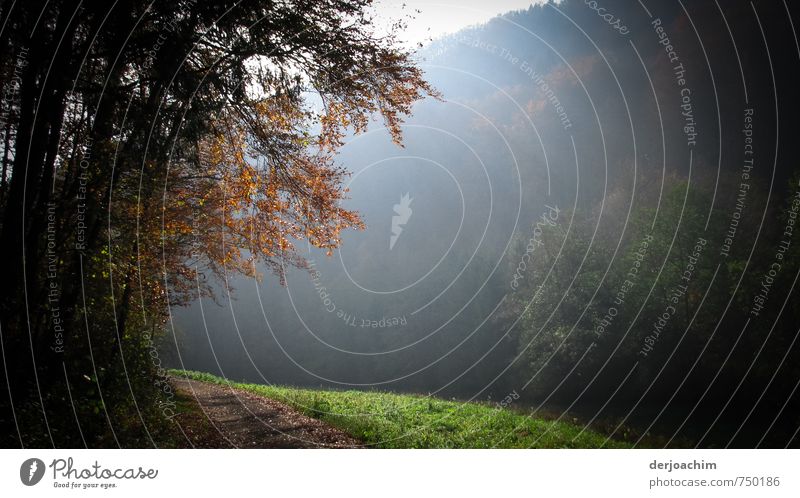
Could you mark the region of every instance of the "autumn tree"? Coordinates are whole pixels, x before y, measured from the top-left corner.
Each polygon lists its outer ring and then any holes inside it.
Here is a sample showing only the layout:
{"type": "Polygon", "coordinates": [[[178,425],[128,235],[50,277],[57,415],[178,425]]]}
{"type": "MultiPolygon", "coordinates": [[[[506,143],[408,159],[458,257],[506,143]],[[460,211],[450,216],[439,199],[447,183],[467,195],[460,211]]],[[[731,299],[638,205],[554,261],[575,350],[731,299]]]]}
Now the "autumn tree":
{"type": "Polygon", "coordinates": [[[228,272],[256,275],[264,267],[281,277],[288,265],[304,265],[293,248],[301,239],[330,252],[339,246],[341,230],[362,225],[356,213],[342,209],[344,168],[333,157],[348,131],[362,132],[373,117],[380,117],[396,142],[401,141],[401,122],[418,99],[433,93],[407,51],[398,48],[392,31],[381,35],[368,11],[372,0],[198,1],[155,2],[128,0],[112,3],[59,0],[3,4],[2,48],[11,58],[2,65],[1,83],[6,86],[17,76],[22,84],[5,129],[2,226],[0,250],[7,269],[1,286],[0,323],[11,392],[2,402],[2,420],[16,445],[73,445],[79,433],[75,421],[53,416],[71,402],[84,433],[98,444],[112,444],[145,434],[154,363],[146,356],[172,305],[185,304],[194,294],[199,277],[228,272]],[[23,64],[12,63],[22,53],[23,64]]]}

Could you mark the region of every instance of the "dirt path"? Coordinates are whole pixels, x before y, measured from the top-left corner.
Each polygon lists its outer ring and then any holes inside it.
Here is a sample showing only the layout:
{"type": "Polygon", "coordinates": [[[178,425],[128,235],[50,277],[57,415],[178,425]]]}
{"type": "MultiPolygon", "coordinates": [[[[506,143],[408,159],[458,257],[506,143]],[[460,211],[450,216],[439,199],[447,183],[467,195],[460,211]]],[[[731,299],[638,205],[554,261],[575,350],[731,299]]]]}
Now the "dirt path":
{"type": "Polygon", "coordinates": [[[205,382],[172,378],[172,384],[181,392],[196,399],[207,418],[230,446],[241,448],[341,448],[362,447],[361,443],[339,430],[321,421],[306,416],[282,403],[234,388],[205,382]]]}

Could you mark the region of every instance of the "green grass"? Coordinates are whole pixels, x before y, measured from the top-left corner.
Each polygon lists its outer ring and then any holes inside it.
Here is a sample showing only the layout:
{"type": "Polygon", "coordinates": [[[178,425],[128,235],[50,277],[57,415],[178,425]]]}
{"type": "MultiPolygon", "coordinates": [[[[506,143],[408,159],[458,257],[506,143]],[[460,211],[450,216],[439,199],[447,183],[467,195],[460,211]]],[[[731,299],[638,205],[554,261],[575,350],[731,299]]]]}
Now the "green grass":
{"type": "Polygon", "coordinates": [[[606,436],[572,423],[533,417],[507,409],[500,409],[486,404],[443,400],[430,397],[372,391],[340,391],[303,389],[232,382],[206,373],[174,370],[171,374],[177,377],[228,385],[283,402],[309,416],[320,419],[348,433],[371,447],[386,448],[595,448],[604,447],[619,448],[630,447],[629,443],[613,440],[606,441],[606,436]]]}

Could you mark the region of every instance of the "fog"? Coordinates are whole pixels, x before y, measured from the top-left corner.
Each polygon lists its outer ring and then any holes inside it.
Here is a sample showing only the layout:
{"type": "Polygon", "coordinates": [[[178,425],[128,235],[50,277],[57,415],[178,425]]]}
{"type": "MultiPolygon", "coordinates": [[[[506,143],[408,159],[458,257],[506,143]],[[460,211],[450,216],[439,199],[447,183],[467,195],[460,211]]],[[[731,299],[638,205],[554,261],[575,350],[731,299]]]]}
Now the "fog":
{"type": "Polygon", "coordinates": [[[783,236],[796,189],[796,120],[781,109],[796,108],[796,44],[783,7],[727,1],[722,11],[713,0],[666,6],[652,1],[650,15],[636,2],[602,0],[605,16],[582,1],[571,0],[510,13],[427,44],[416,56],[441,98],[422,101],[403,127],[404,147],[394,144],[379,120],[363,134],[349,136],[337,159],[349,171],[347,208],[360,212],[367,229],[343,233],[341,248],[331,255],[300,245],[309,268],[287,268],[285,285],[266,268],[261,281],[237,277],[215,284],[215,299],[198,299],[189,307],[172,309],[171,332],[162,348],[173,366],[259,383],[410,392],[483,401],[500,400],[512,391],[522,395],[518,405],[604,422],[622,420],[642,429],[697,440],[713,426],[712,437],[752,444],[743,424],[775,420],[771,435],[786,441],[785,428],[797,426],[797,411],[783,410],[798,379],[796,337],[797,299],[791,298],[798,265],[786,261],[758,317],[751,314],[762,278],[783,236]],[[684,289],[676,310],[657,328],[673,289],[684,289]],[[707,242],[696,255],[692,251],[700,237],[707,242]],[[746,316],[753,320],[745,333],[741,328],[746,316]]]}

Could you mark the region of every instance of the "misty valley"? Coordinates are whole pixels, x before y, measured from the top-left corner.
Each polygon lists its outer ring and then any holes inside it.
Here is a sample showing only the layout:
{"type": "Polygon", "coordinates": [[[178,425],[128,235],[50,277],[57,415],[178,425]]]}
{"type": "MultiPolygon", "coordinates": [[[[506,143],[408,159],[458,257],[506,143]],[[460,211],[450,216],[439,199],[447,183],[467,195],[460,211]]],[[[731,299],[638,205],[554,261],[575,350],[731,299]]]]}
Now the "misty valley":
{"type": "MultiPolygon", "coordinates": [[[[800,423],[800,302],[798,298],[800,197],[797,6],[782,0],[744,1],[571,0],[454,4],[427,30],[432,4],[361,0],[126,1],[109,4],[54,0],[47,2],[5,2],[0,6],[2,175],[0,189],[0,357],[0,426],[8,448],[797,448],[800,423]]],[[[27,487],[42,478],[22,468],[19,477],[27,487]]]]}

